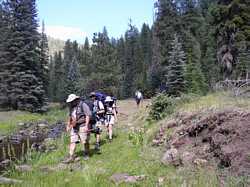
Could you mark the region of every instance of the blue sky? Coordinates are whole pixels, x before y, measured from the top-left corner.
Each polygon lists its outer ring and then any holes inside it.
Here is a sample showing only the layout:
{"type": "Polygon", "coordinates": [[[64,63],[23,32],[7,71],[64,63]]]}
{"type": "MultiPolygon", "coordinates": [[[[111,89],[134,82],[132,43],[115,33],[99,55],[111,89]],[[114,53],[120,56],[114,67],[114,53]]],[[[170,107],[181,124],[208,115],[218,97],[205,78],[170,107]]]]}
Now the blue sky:
{"type": "Polygon", "coordinates": [[[120,37],[125,32],[128,27],[128,22],[131,17],[133,24],[140,28],[144,22],[151,26],[153,21],[153,5],[156,0],[70,0],[37,0],[37,6],[39,14],[39,19],[40,21],[44,20],[47,34],[53,37],[65,40],[67,39],[76,40],[83,44],[84,37],[88,36],[92,40],[93,33],[101,31],[104,26],[106,26],[110,37],[111,36],[116,38],[120,37]]]}

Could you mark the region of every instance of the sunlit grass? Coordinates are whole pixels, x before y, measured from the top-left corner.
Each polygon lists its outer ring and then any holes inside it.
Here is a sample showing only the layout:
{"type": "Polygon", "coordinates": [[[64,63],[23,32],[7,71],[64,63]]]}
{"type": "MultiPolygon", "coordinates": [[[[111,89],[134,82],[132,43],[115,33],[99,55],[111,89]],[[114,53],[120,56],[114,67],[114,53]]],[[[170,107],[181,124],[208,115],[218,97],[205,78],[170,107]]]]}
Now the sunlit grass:
{"type": "Polygon", "coordinates": [[[217,109],[234,108],[236,107],[241,108],[250,109],[250,99],[239,97],[233,97],[228,94],[230,93],[226,93],[220,92],[219,93],[215,93],[209,94],[206,96],[201,97],[193,98],[192,102],[185,103],[177,107],[177,111],[194,112],[210,109],[217,109]]]}
{"type": "MultiPolygon", "coordinates": [[[[78,170],[70,169],[75,166],[69,163],[68,168],[49,172],[45,172],[40,169],[45,166],[56,167],[68,154],[69,135],[65,134],[60,138],[54,141],[59,149],[50,153],[33,153],[32,158],[26,163],[33,166],[33,172],[22,172],[12,171],[9,175],[9,177],[22,180],[24,181],[19,186],[75,186],[101,186],[117,186],[109,180],[114,173],[127,173],[131,175],[145,175],[146,179],[135,184],[127,184],[123,183],[118,186],[132,186],[153,187],[157,186],[159,178],[164,178],[162,186],[176,187],[180,186],[209,187],[215,187],[220,186],[220,180],[218,177],[218,171],[210,169],[199,169],[195,170],[190,168],[176,168],[172,166],[166,166],[162,164],[160,160],[165,149],[164,147],[151,147],[152,139],[159,127],[166,119],[159,122],[150,122],[146,121],[147,109],[145,108],[138,109],[132,107],[133,101],[123,101],[118,103],[124,109],[121,113],[127,110],[132,110],[131,115],[126,117],[120,116],[121,121],[115,127],[115,131],[116,137],[111,144],[105,141],[102,146],[102,154],[97,154],[93,151],[95,137],[91,136],[91,145],[92,155],[88,161],[80,161],[81,168],[78,170]],[[144,128],[145,132],[142,145],[133,145],[129,138],[130,127],[139,128],[144,128]]],[[[184,111],[188,112],[201,110],[215,107],[217,109],[234,106],[247,108],[248,101],[230,99],[220,94],[210,94],[210,95],[198,98],[186,103],[178,104],[176,112],[184,111]]],[[[226,186],[236,186],[240,184],[246,184],[245,179],[231,177],[225,181],[226,186]]],[[[53,116],[65,117],[66,112],[54,110],[48,115],[42,116],[43,119],[54,120],[53,116]]],[[[77,151],[78,156],[82,156],[82,148],[78,144],[77,151]]],[[[105,140],[105,131],[102,138],[105,140]]],[[[167,133],[171,134],[171,130],[167,133]]]]}

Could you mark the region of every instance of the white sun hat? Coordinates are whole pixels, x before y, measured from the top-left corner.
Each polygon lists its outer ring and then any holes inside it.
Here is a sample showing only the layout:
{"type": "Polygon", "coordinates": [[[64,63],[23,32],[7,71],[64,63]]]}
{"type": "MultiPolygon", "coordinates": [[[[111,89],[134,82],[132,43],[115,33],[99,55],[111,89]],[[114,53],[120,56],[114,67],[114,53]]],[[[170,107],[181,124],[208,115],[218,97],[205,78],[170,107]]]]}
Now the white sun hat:
{"type": "Polygon", "coordinates": [[[76,99],[80,98],[81,97],[74,95],[76,94],[70,94],[67,99],[66,102],[69,103],[75,100],[76,99]]]}
{"type": "Polygon", "coordinates": [[[105,102],[112,102],[114,100],[109,96],[107,96],[105,100],[105,102]]]}

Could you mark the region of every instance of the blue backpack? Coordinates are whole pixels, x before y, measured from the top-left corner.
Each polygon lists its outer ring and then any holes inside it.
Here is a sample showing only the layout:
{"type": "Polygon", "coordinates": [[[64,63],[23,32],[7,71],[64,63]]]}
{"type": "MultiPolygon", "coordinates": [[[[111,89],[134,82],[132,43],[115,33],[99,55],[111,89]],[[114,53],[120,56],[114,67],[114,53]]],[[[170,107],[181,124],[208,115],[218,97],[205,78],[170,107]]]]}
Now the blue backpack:
{"type": "Polygon", "coordinates": [[[101,101],[104,105],[105,102],[105,98],[106,100],[107,95],[101,92],[96,92],[96,96],[97,100],[101,101]]]}

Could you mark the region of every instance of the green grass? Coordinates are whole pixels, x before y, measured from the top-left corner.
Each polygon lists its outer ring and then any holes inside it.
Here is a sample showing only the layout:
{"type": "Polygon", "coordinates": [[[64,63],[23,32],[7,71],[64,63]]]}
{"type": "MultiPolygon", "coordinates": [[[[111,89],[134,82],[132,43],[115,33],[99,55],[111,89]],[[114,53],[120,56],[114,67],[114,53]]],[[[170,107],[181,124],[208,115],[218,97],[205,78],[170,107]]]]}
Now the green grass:
{"type": "Polygon", "coordinates": [[[250,109],[250,99],[241,97],[233,97],[228,94],[230,93],[224,92],[218,92],[220,93],[215,93],[209,94],[206,96],[200,97],[196,97],[192,99],[191,98],[191,102],[182,103],[177,106],[177,111],[182,112],[195,112],[209,109],[218,110],[222,110],[228,108],[239,108],[250,109]]]}
{"type": "MultiPolygon", "coordinates": [[[[102,147],[102,155],[94,154],[92,155],[89,161],[80,161],[84,169],[77,171],[70,171],[70,167],[64,170],[46,173],[39,169],[43,166],[56,166],[64,158],[67,153],[68,138],[66,135],[59,140],[57,140],[57,144],[60,148],[58,151],[47,154],[34,154],[32,159],[27,163],[32,165],[34,169],[32,172],[24,172],[22,173],[14,171],[10,173],[10,177],[25,181],[20,186],[79,186],[115,186],[109,179],[112,174],[117,173],[127,173],[133,175],[146,175],[147,179],[131,186],[156,186],[159,177],[163,176],[166,177],[165,185],[170,186],[181,186],[184,184],[198,186],[217,186],[217,180],[215,175],[213,172],[209,173],[209,180],[207,177],[207,173],[203,172],[193,172],[186,170],[177,170],[171,166],[167,167],[160,163],[159,158],[158,150],[153,148],[146,149],[146,147],[134,146],[128,140],[127,134],[120,131],[117,131],[117,136],[111,144],[105,143],[102,147]]],[[[77,153],[81,153],[80,144],[77,149],[77,153]]],[[[122,184],[119,186],[128,186],[128,184],[122,184]]]]}
{"type": "Polygon", "coordinates": [[[18,111],[0,112],[0,133],[1,135],[5,135],[13,132],[17,130],[18,130],[19,126],[18,124],[21,123],[25,123],[30,122],[28,123],[33,123],[41,121],[45,121],[49,122],[49,124],[57,122],[59,120],[65,120],[66,114],[66,110],[61,110],[57,107],[52,107],[48,112],[44,114],[40,114],[25,112],[18,111]]]}
{"type": "MultiPolygon", "coordinates": [[[[115,131],[116,137],[111,144],[105,142],[102,146],[102,154],[92,154],[90,160],[86,161],[81,160],[81,165],[82,169],[74,171],[70,171],[73,165],[69,165],[68,168],[51,172],[43,172],[40,168],[46,166],[55,167],[68,155],[68,148],[69,138],[67,134],[55,141],[59,149],[50,153],[34,153],[29,156],[27,163],[33,166],[33,172],[18,172],[14,170],[10,171],[6,176],[25,181],[17,186],[31,186],[38,187],[42,186],[46,187],[51,186],[75,186],[99,186],[117,186],[109,180],[114,173],[127,173],[131,175],[146,175],[146,180],[133,184],[121,184],[118,186],[132,186],[153,187],[157,186],[158,180],[161,176],[165,178],[162,186],[177,187],[175,186],[210,187],[215,187],[220,186],[220,181],[218,177],[219,172],[211,169],[199,169],[195,170],[190,168],[175,168],[171,166],[165,166],[160,162],[164,149],[163,147],[151,147],[151,141],[153,136],[158,129],[160,124],[164,122],[165,119],[159,122],[146,122],[148,109],[144,108],[139,110],[133,109],[127,119],[121,117],[121,122],[116,125],[115,131]],[[143,143],[134,145],[129,139],[130,130],[131,126],[133,129],[140,128],[144,128],[143,143]]],[[[240,101],[231,98],[227,98],[220,94],[210,94],[210,95],[196,99],[190,102],[178,104],[176,112],[184,111],[186,112],[202,110],[212,107],[218,108],[223,108],[235,106],[246,108],[249,101],[240,101]]],[[[245,186],[241,184],[246,184],[246,179],[230,177],[226,181],[225,186],[245,186]]],[[[65,112],[58,112],[55,110],[53,115],[49,115],[39,116],[52,120],[56,120],[51,116],[64,116],[65,112]]],[[[124,101],[121,104],[124,109],[121,113],[127,110],[131,103],[124,101]]],[[[91,150],[94,146],[94,138],[92,134],[91,141],[91,150]]],[[[76,151],[80,156],[81,152],[81,147],[79,144],[76,151]]]]}

